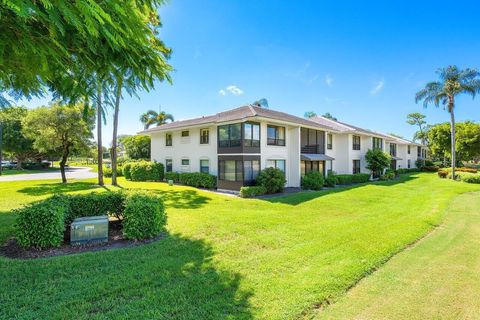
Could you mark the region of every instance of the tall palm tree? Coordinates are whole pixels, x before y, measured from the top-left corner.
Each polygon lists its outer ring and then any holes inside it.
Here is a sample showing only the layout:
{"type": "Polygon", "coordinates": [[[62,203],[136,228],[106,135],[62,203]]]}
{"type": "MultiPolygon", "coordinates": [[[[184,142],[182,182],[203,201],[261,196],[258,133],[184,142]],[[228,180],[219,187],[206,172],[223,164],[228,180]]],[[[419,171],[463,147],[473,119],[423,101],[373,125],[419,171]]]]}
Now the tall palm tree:
{"type": "Polygon", "coordinates": [[[455,167],[456,163],[455,150],[455,118],[454,113],[456,96],[464,93],[474,97],[480,90],[480,73],[475,69],[468,68],[460,71],[455,65],[442,68],[437,71],[440,81],[435,81],[427,83],[424,89],[417,92],[415,98],[416,103],[422,99],[424,107],[426,107],[432,103],[438,108],[441,104],[445,107],[450,114],[451,138],[451,155],[452,179],[455,179],[455,167]]]}
{"type": "Polygon", "coordinates": [[[166,123],[169,121],[173,122],[174,121],[174,117],[170,114],[163,111],[157,113],[156,111],[152,110],[148,110],[148,111],[140,116],[140,120],[143,125],[144,125],[144,129],[148,129],[151,125],[154,125],[159,126],[166,123]]]}

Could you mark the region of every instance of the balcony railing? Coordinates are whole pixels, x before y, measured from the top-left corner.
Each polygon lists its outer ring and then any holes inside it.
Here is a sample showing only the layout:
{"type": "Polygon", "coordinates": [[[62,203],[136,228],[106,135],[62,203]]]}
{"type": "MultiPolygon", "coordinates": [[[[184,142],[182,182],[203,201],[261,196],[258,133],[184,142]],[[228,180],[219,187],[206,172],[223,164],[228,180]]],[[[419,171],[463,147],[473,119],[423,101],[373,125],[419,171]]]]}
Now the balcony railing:
{"type": "Polygon", "coordinates": [[[274,145],[281,146],[285,146],[285,139],[269,138],[267,138],[267,145],[274,145]]]}
{"type": "Polygon", "coordinates": [[[315,145],[306,145],[301,147],[301,153],[306,154],[319,154],[323,153],[322,146],[317,144],[315,145]]]}

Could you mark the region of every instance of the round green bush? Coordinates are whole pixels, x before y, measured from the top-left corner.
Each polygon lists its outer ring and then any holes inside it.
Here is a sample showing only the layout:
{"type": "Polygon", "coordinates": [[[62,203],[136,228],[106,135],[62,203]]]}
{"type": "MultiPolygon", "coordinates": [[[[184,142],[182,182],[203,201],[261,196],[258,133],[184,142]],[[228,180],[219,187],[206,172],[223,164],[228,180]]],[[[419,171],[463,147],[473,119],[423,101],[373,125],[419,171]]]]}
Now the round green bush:
{"type": "Polygon", "coordinates": [[[301,182],[302,189],[311,190],[321,190],[323,187],[324,183],[324,179],[323,174],[317,171],[312,171],[307,173],[306,173],[301,182]]]}
{"type": "Polygon", "coordinates": [[[240,196],[243,198],[252,198],[256,196],[265,194],[266,192],[266,188],[262,186],[245,186],[240,188],[240,196]]]}
{"type": "Polygon", "coordinates": [[[20,209],[13,211],[18,215],[15,226],[17,241],[23,247],[41,249],[60,246],[63,242],[64,238],[64,220],[68,210],[68,203],[64,196],[58,195],[43,201],[34,203],[20,209]]]}
{"type": "Polygon", "coordinates": [[[164,168],[163,164],[157,162],[145,161],[139,161],[131,164],[130,169],[130,176],[131,180],[136,181],[162,181],[164,178],[164,168]]]}
{"type": "Polygon", "coordinates": [[[133,162],[128,162],[124,164],[122,168],[125,179],[130,180],[131,180],[131,167],[133,164],[133,162]]]}
{"type": "Polygon", "coordinates": [[[262,170],[257,178],[256,183],[258,186],[262,186],[266,188],[266,193],[269,194],[283,192],[284,186],[286,182],[285,176],[283,172],[279,169],[270,167],[262,170]]]}
{"type": "Polygon", "coordinates": [[[335,175],[333,172],[329,172],[326,178],[325,177],[324,185],[327,187],[335,187],[337,182],[335,175]]]}
{"type": "Polygon", "coordinates": [[[165,227],[167,219],[162,198],[159,196],[151,193],[141,192],[136,192],[128,195],[125,201],[125,208],[123,214],[123,219],[122,223],[123,227],[123,235],[128,239],[141,240],[151,238],[158,236],[161,232],[165,231],[165,227]]]}

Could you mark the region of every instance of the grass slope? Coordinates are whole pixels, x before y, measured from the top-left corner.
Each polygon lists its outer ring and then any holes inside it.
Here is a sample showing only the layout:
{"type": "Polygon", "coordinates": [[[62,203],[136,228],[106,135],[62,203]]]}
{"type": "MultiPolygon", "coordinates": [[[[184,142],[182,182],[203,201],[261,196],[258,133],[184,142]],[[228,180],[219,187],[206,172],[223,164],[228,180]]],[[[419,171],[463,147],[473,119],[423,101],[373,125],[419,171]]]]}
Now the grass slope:
{"type": "MultiPolygon", "coordinates": [[[[214,318],[241,319],[257,318],[278,319],[308,317],[314,314],[316,306],[342,295],[346,290],[402,249],[429,231],[441,221],[442,214],[452,200],[459,194],[480,189],[480,186],[439,179],[434,174],[413,174],[393,182],[384,182],[328,191],[302,193],[266,200],[250,200],[214,194],[186,187],[170,187],[163,183],[144,183],[120,181],[124,188],[150,189],[161,193],[166,201],[169,218],[169,236],[163,241],[141,247],[30,261],[15,261],[0,259],[0,288],[10,288],[0,290],[0,318],[74,318],[94,319],[127,317],[131,318],[188,319],[214,318]]],[[[2,185],[0,201],[3,210],[43,197],[54,191],[76,191],[94,188],[93,180],[66,185],[26,182],[24,186],[12,184],[10,196],[3,195],[10,187],[2,185]]],[[[11,226],[0,228],[0,240],[12,234],[11,226]]],[[[0,225],[11,223],[11,215],[4,214],[0,216],[0,225]]]]}
{"type": "Polygon", "coordinates": [[[318,319],[478,319],[480,311],[480,257],[478,250],[480,243],[480,192],[460,195],[449,208],[444,223],[430,235],[413,247],[396,256],[377,272],[364,280],[336,303],[318,314],[318,319]]]}

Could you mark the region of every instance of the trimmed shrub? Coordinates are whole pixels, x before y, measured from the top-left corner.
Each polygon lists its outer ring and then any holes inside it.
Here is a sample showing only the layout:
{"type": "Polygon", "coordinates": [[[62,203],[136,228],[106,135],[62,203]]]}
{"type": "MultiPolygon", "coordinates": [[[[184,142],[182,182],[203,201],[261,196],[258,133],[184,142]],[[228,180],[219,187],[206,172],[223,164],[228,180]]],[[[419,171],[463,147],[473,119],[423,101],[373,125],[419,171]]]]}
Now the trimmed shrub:
{"type": "Polygon", "coordinates": [[[418,168],[399,168],[401,169],[397,169],[397,173],[400,174],[405,174],[415,172],[420,172],[420,169],[418,168]]]}
{"type": "Polygon", "coordinates": [[[185,185],[196,187],[201,187],[205,188],[212,189],[216,187],[217,180],[216,176],[205,173],[197,172],[193,173],[180,173],[179,176],[179,182],[185,185]]]}
{"type": "MultiPolygon", "coordinates": [[[[460,172],[477,173],[478,171],[478,169],[474,168],[466,167],[456,167],[455,170],[456,172],[460,172]]],[[[448,168],[447,168],[442,169],[448,172],[451,172],[452,170],[452,168],[450,167],[448,168]]]]}
{"type": "MultiPolygon", "coordinates": [[[[111,166],[110,168],[106,167],[104,167],[103,170],[103,175],[106,177],[112,177],[112,171],[113,173],[111,166]]],[[[122,168],[122,166],[117,166],[117,177],[120,177],[124,175],[122,168]]]]}
{"type": "Polygon", "coordinates": [[[304,177],[302,178],[301,185],[302,189],[311,190],[320,190],[323,188],[324,182],[324,178],[322,174],[320,172],[316,171],[313,171],[306,173],[304,177]]]}
{"type": "Polygon", "coordinates": [[[121,220],[124,209],[125,196],[126,196],[124,192],[103,192],[97,193],[93,192],[88,194],[66,195],[65,197],[68,203],[68,213],[65,218],[65,222],[68,226],[75,219],[81,217],[104,215],[114,216],[121,220]]]}
{"type": "Polygon", "coordinates": [[[252,198],[256,196],[262,195],[266,193],[266,188],[262,186],[245,186],[240,188],[240,196],[243,198],[252,198]]]}
{"type": "Polygon", "coordinates": [[[23,247],[42,249],[52,247],[58,247],[63,243],[64,237],[64,220],[68,210],[68,204],[64,196],[58,195],[43,201],[31,204],[21,209],[14,210],[18,215],[15,226],[18,243],[23,247]]]}
{"type": "Polygon", "coordinates": [[[337,182],[335,174],[333,172],[329,172],[326,178],[325,177],[324,185],[327,187],[335,187],[337,182]]]}
{"type": "Polygon", "coordinates": [[[467,173],[463,173],[459,175],[461,181],[468,183],[480,184],[480,175],[478,174],[467,173]]]}
{"type": "Polygon", "coordinates": [[[357,183],[363,183],[368,182],[370,178],[370,174],[364,173],[359,173],[355,174],[346,174],[338,175],[334,176],[336,177],[337,184],[342,185],[347,185],[357,183]]]}
{"type": "Polygon", "coordinates": [[[396,175],[395,171],[390,169],[387,169],[384,174],[379,177],[379,179],[384,181],[388,180],[392,180],[395,179],[396,175]]]}
{"type": "Polygon", "coordinates": [[[439,168],[438,166],[423,166],[422,168],[421,166],[421,171],[428,172],[438,172],[439,168]]]}
{"type": "Polygon", "coordinates": [[[180,173],[176,172],[166,172],[165,175],[165,180],[170,181],[168,180],[172,180],[177,183],[180,181],[180,173]]]}
{"type": "Polygon", "coordinates": [[[440,171],[439,169],[437,173],[440,178],[447,178],[448,174],[448,171],[444,170],[441,169],[440,171]]]}
{"type": "Polygon", "coordinates": [[[140,162],[135,162],[131,165],[129,169],[130,177],[132,181],[162,181],[164,178],[164,167],[162,163],[147,161],[138,161],[140,162]]]}
{"type": "Polygon", "coordinates": [[[126,162],[122,167],[123,174],[124,176],[127,180],[131,180],[131,166],[132,166],[134,162],[126,162]]]}
{"type": "Polygon", "coordinates": [[[283,192],[284,186],[286,182],[284,173],[280,169],[276,168],[269,167],[261,171],[258,176],[256,181],[256,185],[265,187],[266,193],[270,194],[283,192]]]}
{"type": "Polygon", "coordinates": [[[158,236],[161,232],[165,231],[165,227],[167,219],[162,198],[160,196],[143,192],[136,192],[128,194],[125,201],[124,218],[122,223],[123,227],[123,234],[125,238],[137,240],[152,238],[158,236]]]}

